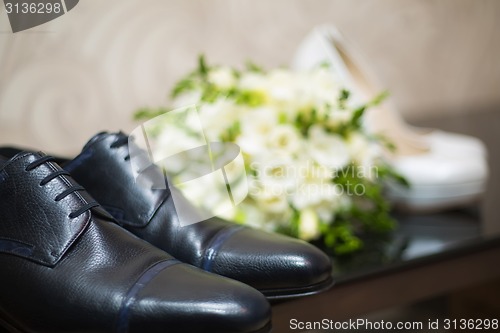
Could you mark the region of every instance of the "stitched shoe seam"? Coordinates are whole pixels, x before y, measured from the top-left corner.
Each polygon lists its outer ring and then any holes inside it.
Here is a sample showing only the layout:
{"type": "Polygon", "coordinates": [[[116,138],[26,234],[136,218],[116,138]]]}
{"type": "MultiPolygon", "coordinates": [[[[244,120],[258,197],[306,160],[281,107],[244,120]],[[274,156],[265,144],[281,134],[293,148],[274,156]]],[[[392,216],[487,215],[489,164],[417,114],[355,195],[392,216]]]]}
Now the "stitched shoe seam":
{"type": "Polygon", "coordinates": [[[204,253],[202,264],[202,269],[206,271],[211,272],[213,264],[220,250],[226,241],[230,238],[236,233],[244,228],[244,226],[229,226],[222,229],[213,236],[211,240],[204,253]]]}
{"type": "Polygon", "coordinates": [[[130,315],[130,311],[135,303],[137,302],[137,296],[160,272],[173,266],[181,263],[181,262],[173,258],[161,261],[154,264],[144,271],[129,289],[124,297],[119,310],[117,319],[116,330],[117,333],[124,333],[128,332],[130,315]]]}

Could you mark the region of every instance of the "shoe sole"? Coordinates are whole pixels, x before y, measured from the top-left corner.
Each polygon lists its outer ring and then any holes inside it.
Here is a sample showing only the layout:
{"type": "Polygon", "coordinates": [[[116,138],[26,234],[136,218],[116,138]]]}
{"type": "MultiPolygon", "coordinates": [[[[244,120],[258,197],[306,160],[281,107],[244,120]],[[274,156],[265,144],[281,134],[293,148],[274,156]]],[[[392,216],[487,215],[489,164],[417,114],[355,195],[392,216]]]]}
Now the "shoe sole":
{"type": "Polygon", "coordinates": [[[393,205],[394,210],[402,213],[417,214],[423,215],[424,214],[433,214],[441,212],[455,209],[463,207],[468,207],[477,206],[481,201],[483,195],[478,195],[462,198],[461,200],[457,200],[451,204],[445,204],[423,205],[416,205],[412,203],[398,202],[393,205]]]}
{"type": "Polygon", "coordinates": [[[1,318],[0,319],[0,333],[24,333],[27,331],[20,330],[17,328],[8,323],[7,321],[1,318]]]}
{"type": "Polygon", "coordinates": [[[260,291],[268,300],[273,301],[286,300],[298,298],[318,294],[330,289],[334,284],[333,276],[320,283],[304,287],[294,288],[277,289],[261,290],[260,291]]]}
{"type": "Polygon", "coordinates": [[[250,333],[270,333],[272,330],[272,322],[269,322],[268,324],[261,329],[257,331],[256,331],[250,333]]]}
{"type": "Polygon", "coordinates": [[[480,200],[485,191],[486,186],[484,181],[473,182],[458,184],[438,186],[430,185],[413,186],[408,189],[393,185],[388,187],[388,197],[392,202],[395,209],[415,213],[430,213],[471,204],[480,200]]]}

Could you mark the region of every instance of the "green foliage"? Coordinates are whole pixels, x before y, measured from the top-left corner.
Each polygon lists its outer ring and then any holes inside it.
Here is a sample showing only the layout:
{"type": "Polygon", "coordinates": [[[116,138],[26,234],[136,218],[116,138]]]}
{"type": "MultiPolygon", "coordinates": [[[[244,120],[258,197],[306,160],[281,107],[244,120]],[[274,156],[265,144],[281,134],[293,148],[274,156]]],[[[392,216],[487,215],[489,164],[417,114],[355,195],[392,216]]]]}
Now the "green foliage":
{"type": "Polygon", "coordinates": [[[169,109],[161,107],[157,108],[152,108],[145,107],[138,109],[134,114],[134,120],[148,120],[156,117],[165,113],[169,111],[169,109]]]}
{"type": "Polygon", "coordinates": [[[258,91],[236,90],[232,92],[232,95],[235,100],[237,104],[250,106],[251,107],[257,107],[261,105],[265,102],[266,96],[261,92],[258,91]]]}
{"type": "MultiPolygon", "coordinates": [[[[390,206],[384,195],[384,184],[387,180],[408,186],[408,182],[387,165],[381,162],[377,166],[377,174],[371,178],[358,175],[355,171],[356,165],[352,164],[336,174],[331,181],[343,189],[344,193],[350,193],[352,205],[336,212],[333,221],[320,221],[320,230],[324,244],[330,248],[337,255],[343,255],[355,252],[363,248],[362,236],[367,234],[382,235],[393,229],[397,223],[390,215],[390,206]],[[363,194],[355,192],[357,188],[364,188],[363,194]]],[[[362,121],[366,111],[382,103],[388,96],[388,92],[382,92],[369,102],[351,110],[348,104],[351,94],[347,89],[342,89],[339,94],[336,105],[312,106],[299,112],[290,118],[285,109],[278,114],[279,124],[292,123],[304,137],[307,137],[310,127],[315,124],[320,124],[329,132],[348,140],[352,133],[359,133],[373,141],[383,145],[390,149],[394,149],[393,143],[381,136],[369,136],[363,131],[362,121]],[[333,122],[334,112],[345,112],[351,115],[347,121],[333,122]]],[[[210,66],[202,54],[198,59],[198,67],[177,82],[171,92],[171,97],[176,98],[184,94],[196,91],[201,93],[200,103],[212,103],[222,98],[230,98],[236,105],[255,108],[265,104],[268,98],[265,91],[247,90],[235,86],[230,88],[221,88],[212,83],[209,78],[211,70],[218,67],[210,66]]],[[[288,224],[280,226],[279,232],[296,237],[299,236],[300,212],[293,208],[293,214],[288,224]]],[[[166,108],[141,108],[134,115],[135,120],[144,120],[153,118],[168,111],[166,108]]],[[[236,121],[226,129],[220,138],[222,141],[231,142],[237,139],[241,132],[241,121],[236,121]]],[[[265,69],[251,62],[246,62],[246,71],[258,73],[265,75],[265,69]]],[[[244,222],[244,214],[240,211],[235,218],[240,223],[244,222]]],[[[233,69],[234,78],[239,78],[243,72],[233,69]]],[[[255,170],[248,169],[248,174],[255,176],[255,170]]]]}
{"type": "Polygon", "coordinates": [[[324,231],[324,240],[326,245],[333,248],[334,252],[339,255],[349,253],[361,249],[362,242],[358,235],[365,233],[383,234],[394,229],[396,222],[390,215],[390,206],[383,194],[383,181],[390,178],[394,177],[395,173],[389,171],[390,169],[386,167],[377,168],[377,174],[374,180],[359,176],[355,171],[356,165],[349,165],[346,169],[339,173],[333,180],[336,184],[340,185],[346,193],[350,193],[353,197],[353,203],[350,208],[338,214],[337,215],[331,227],[324,231]],[[363,188],[363,193],[357,192],[357,188],[363,188]]]}
{"type": "Polygon", "coordinates": [[[247,60],[246,65],[246,69],[251,72],[264,73],[265,71],[262,67],[249,60],[247,60]]]}
{"type": "Polygon", "coordinates": [[[348,90],[344,89],[342,89],[340,95],[338,99],[339,104],[339,108],[342,109],[346,109],[346,103],[348,100],[350,96],[350,92],[348,90]]]}

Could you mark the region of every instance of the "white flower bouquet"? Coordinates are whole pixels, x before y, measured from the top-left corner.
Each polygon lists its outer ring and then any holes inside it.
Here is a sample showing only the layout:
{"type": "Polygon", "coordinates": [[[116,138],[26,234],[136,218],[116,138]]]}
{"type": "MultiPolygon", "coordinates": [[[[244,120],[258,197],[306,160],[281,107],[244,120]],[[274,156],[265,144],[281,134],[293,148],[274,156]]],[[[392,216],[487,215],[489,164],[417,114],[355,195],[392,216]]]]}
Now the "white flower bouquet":
{"type": "MultiPolygon", "coordinates": [[[[213,141],[232,142],[240,147],[244,158],[250,193],[241,204],[226,217],[241,223],[271,231],[279,232],[309,241],[321,241],[339,255],[359,250],[363,244],[360,236],[367,233],[382,233],[392,230],[396,224],[389,214],[389,204],[383,196],[383,183],[388,177],[404,182],[384,163],[382,146],[387,146],[386,140],[368,135],[363,129],[362,123],[365,110],[381,101],[383,94],[365,105],[354,105],[350,98],[349,93],[327,68],[322,67],[306,72],[295,72],[285,69],[264,70],[250,64],[243,70],[220,66],[208,66],[201,56],[198,68],[177,83],[172,92],[172,108],[193,103],[197,104],[206,135],[213,141]]],[[[136,119],[149,119],[165,112],[166,108],[152,109],[147,108],[137,111],[136,119]]]]}

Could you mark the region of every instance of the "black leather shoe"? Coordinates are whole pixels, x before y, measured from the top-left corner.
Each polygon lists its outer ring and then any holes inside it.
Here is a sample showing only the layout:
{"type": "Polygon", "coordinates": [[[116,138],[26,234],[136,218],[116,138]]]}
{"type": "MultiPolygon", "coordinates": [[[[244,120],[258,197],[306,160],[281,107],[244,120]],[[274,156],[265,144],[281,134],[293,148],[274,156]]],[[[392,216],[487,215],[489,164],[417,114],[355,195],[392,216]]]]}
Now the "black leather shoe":
{"type": "MultiPolygon", "coordinates": [[[[332,285],[332,269],[329,257],[312,245],[296,239],[249,228],[217,218],[213,218],[202,222],[182,227],[177,215],[170,192],[176,189],[154,190],[137,185],[129,159],[128,137],[121,133],[112,134],[100,133],[91,139],[76,158],[63,164],[64,168],[97,199],[108,212],[115,217],[119,224],[139,237],[164,250],[180,260],[211,272],[241,281],[257,289],[270,299],[290,298],[314,294],[327,289],[332,285]]],[[[10,148],[1,148],[0,155],[12,154],[17,150],[10,148]]],[[[142,179],[149,177],[159,173],[150,172],[141,174],[142,179]]]]}
{"type": "Polygon", "coordinates": [[[0,327],[12,332],[197,332],[269,332],[270,307],[266,299],[257,291],[241,283],[206,272],[178,261],[168,254],[136,237],[117,225],[114,221],[67,173],[52,162],[50,157],[34,153],[20,153],[0,167],[0,327]]]}

